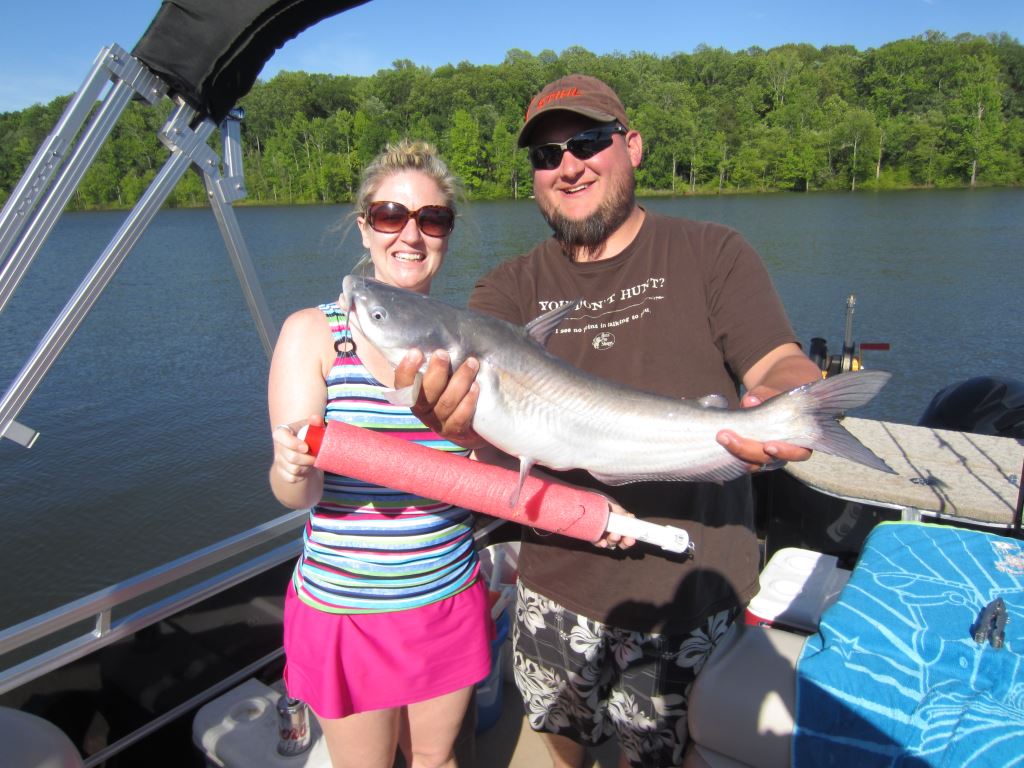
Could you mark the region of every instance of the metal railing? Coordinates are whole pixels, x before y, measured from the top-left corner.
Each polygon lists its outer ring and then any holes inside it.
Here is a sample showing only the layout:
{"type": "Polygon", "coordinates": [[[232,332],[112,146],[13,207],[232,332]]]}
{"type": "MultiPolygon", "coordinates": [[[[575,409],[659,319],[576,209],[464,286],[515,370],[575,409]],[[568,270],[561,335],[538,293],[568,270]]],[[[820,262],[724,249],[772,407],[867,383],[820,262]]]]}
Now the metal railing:
{"type": "MultiPolygon", "coordinates": [[[[294,534],[304,523],[309,510],[296,510],[259,526],[65,605],[0,632],[0,657],[49,638],[85,621],[91,621],[94,627],[91,631],[48,649],[0,672],[0,694],[13,690],[157,622],[195,605],[298,556],[302,539],[294,534]],[[285,535],[290,535],[290,541],[197,583],[175,591],[170,596],[152,602],[122,618],[114,619],[113,614],[118,607],[156,592],[266,545],[285,535]]],[[[203,705],[279,659],[284,649],[278,648],[227,676],[85,759],[86,768],[97,765],[159,730],[172,721],[203,705]]],[[[494,519],[473,532],[478,542],[507,521],[494,519]]]]}
{"type": "Polygon", "coordinates": [[[0,657],[55,635],[85,621],[92,621],[92,630],[35,655],[0,672],[0,694],[5,693],[232,587],[299,555],[301,540],[294,534],[304,523],[309,510],[296,510],[259,526],[76,600],[0,632],[0,657]],[[114,612],[120,606],[168,587],[274,541],[286,534],[292,534],[288,542],[147,605],[123,617],[115,619],[114,612]]]}

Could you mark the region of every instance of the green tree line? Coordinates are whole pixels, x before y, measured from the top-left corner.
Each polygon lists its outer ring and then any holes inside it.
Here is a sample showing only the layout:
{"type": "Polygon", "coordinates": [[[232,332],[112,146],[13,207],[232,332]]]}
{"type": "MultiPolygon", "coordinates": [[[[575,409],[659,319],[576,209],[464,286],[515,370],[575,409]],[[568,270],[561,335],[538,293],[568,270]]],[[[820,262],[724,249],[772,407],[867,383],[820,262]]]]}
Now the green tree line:
{"type": "MultiPolygon", "coordinates": [[[[532,179],[525,152],[516,148],[516,138],[528,100],[544,84],[571,71],[592,74],[613,85],[624,101],[632,126],[644,135],[644,159],[637,178],[641,193],[672,194],[1011,185],[1024,183],[1024,46],[1006,34],[948,36],[931,32],[860,52],[852,46],[785,45],[769,50],[754,48],[736,52],[702,46],[691,53],[657,56],[641,52],[596,55],[580,47],[534,54],[513,48],[499,65],[450,64],[431,70],[406,60],[366,77],[285,72],[256,84],[241,102],[245,171],[249,201],[262,204],[329,203],[351,201],[362,168],[390,140],[407,135],[436,143],[461,181],[470,200],[529,196],[532,179]]],[[[155,135],[171,109],[166,99],[155,109],[132,104],[69,204],[80,209],[129,206],[136,201],[167,156],[155,135]]],[[[64,97],[17,112],[0,114],[0,201],[4,200],[68,100],[64,97]]],[[[187,173],[168,201],[170,205],[197,205],[206,199],[199,176],[187,173]]]]}

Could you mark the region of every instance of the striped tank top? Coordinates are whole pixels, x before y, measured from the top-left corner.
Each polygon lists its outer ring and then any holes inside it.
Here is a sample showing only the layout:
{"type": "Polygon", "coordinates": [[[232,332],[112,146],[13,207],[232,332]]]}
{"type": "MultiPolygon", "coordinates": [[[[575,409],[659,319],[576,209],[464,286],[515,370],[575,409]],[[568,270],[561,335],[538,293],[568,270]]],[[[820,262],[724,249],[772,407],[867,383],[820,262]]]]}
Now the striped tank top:
{"type": "MultiPolygon", "coordinates": [[[[323,498],[311,510],[303,536],[304,548],[292,578],[298,597],[313,608],[334,613],[382,613],[414,608],[440,601],[469,587],[478,575],[479,565],[472,535],[473,517],[468,510],[335,474],[325,473],[323,498]]],[[[387,389],[368,372],[353,350],[346,315],[336,303],[318,307],[326,315],[338,353],[327,380],[326,421],[337,420],[464,456],[469,451],[434,434],[407,407],[390,404],[381,393],[387,389]]]]}

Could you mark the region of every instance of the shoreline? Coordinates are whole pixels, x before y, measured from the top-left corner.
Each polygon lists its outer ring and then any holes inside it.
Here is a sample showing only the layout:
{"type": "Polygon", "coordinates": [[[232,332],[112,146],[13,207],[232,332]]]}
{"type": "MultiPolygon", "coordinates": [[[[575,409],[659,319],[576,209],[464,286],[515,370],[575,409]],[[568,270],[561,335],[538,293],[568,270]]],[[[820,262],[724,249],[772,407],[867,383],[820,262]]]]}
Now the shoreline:
{"type": "MultiPolygon", "coordinates": [[[[881,186],[865,183],[855,190],[841,189],[814,189],[810,190],[774,189],[761,190],[753,189],[703,189],[680,191],[649,189],[638,189],[636,193],[637,199],[653,198],[657,199],[764,196],[781,195],[810,196],[824,194],[878,194],[887,193],[959,191],[1006,190],[1023,189],[1022,185],[997,185],[991,184],[936,186],[881,186]]],[[[269,201],[243,198],[233,203],[234,208],[256,207],[329,206],[351,204],[352,200],[322,201],[269,201]]],[[[70,204],[66,208],[66,212],[114,212],[131,210],[133,205],[102,207],[76,207],[70,204]]],[[[465,199],[468,203],[491,202],[514,202],[518,200],[532,200],[532,197],[513,198],[509,197],[478,197],[465,199]]],[[[192,210],[204,209],[209,206],[205,202],[194,204],[165,204],[161,209],[192,210]]],[[[4,204],[5,200],[0,200],[0,205],[4,204]]]]}

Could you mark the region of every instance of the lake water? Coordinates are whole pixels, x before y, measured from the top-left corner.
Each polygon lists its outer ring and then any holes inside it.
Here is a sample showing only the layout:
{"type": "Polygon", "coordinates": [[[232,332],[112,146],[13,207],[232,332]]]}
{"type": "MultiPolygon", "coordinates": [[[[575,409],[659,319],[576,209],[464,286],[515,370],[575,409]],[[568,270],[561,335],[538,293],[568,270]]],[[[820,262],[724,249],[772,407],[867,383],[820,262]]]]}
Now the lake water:
{"type": "MultiPolygon", "coordinates": [[[[265,406],[267,364],[212,215],[204,211],[162,211],[18,418],[42,434],[31,450],[0,440],[0,583],[4,584],[1,628],[272,518],[284,511],[270,495],[265,478],[271,454],[265,406]]],[[[980,190],[875,194],[797,195],[645,200],[650,210],[729,224],[742,232],[764,257],[802,341],[823,335],[836,353],[843,339],[846,297],[856,294],[855,339],[890,342],[892,351],[866,353],[866,366],[893,371],[893,379],[877,400],[855,414],[914,424],[936,391],[953,382],[984,374],[1024,379],[1021,263],[1024,252],[1024,190],[980,190]]],[[[347,207],[243,208],[237,212],[276,324],[293,310],[336,297],[342,278],[363,250],[347,207]]],[[[0,320],[0,372],[5,390],[125,216],[121,213],[82,213],[65,216],[0,320]]],[[[549,233],[532,201],[464,205],[437,294],[463,306],[475,278],[503,258],[523,252],[549,233]]]]}

